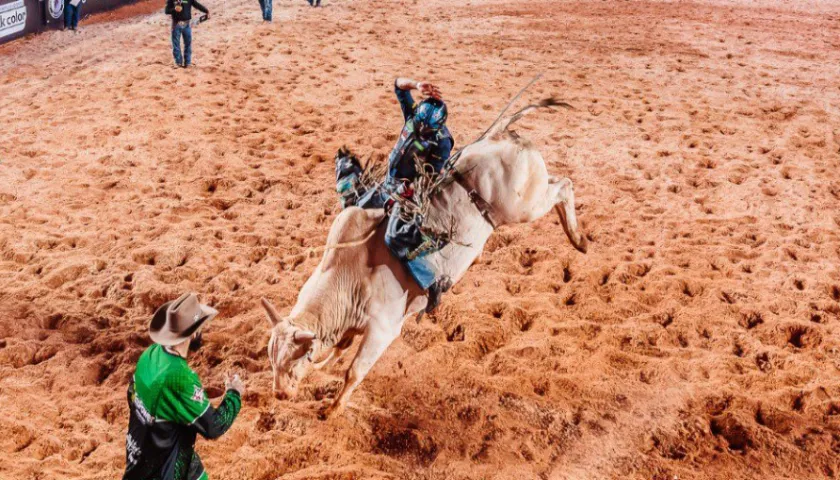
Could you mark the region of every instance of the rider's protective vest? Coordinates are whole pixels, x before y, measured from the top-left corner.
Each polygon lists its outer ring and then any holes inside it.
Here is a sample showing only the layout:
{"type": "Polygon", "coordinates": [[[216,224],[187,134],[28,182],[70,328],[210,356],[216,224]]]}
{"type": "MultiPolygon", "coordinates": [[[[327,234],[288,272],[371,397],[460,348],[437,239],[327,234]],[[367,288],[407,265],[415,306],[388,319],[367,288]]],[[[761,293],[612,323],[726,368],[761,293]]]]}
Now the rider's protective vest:
{"type": "Polygon", "coordinates": [[[423,165],[427,165],[436,173],[441,171],[449,157],[454,143],[448,128],[444,127],[431,139],[422,139],[417,132],[413,119],[408,118],[393,149],[389,156],[389,164],[388,175],[389,179],[406,179],[411,182],[418,176],[416,158],[420,159],[423,165]]]}

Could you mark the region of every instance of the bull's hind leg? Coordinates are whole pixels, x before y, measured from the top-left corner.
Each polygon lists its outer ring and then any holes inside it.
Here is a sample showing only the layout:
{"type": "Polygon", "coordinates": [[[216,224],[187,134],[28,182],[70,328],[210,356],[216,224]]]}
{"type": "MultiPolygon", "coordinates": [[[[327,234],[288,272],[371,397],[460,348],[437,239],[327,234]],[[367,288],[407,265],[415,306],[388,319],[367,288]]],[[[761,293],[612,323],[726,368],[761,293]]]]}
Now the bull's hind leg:
{"type": "Polygon", "coordinates": [[[581,252],[586,253],[588,242],[586,238],[580,230],[576,216],[575,207],[575,199],[573,185],[570,179],[566,178],[558,179],[552,177],[548,186],[550,194],[546,197],[551,199],[552,205],[559,216],[561,225],[563,229],[573,246],[581,252]]]}
{"type": "Polygon", "coordinates": [[[575,211],[575,200],[573,186],[571,180],[566,178],[549,177],[545,190],[543,195],[536,196],[535,200],[531,205],[521,221],[530,222],[542,217],[554,208],[560,218],[560,222],[573,247],[586,254],[587,244],[587,238],[580,232],[575,211]]]}

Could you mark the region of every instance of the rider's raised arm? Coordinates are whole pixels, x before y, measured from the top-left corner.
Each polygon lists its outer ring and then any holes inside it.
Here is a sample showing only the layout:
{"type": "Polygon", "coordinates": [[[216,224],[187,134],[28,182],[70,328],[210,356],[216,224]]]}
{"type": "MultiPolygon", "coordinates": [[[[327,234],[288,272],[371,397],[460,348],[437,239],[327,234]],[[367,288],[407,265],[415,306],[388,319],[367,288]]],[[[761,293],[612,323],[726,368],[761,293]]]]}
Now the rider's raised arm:
{"type": "Polygon", "coordinates": [[[413,116],[415,105],[414,100],[410,92],[410,90],[417,88],[417,82],[413,80],[405,78],[397,78],[395,81],[395,93],[399,102],[405,120],[407,120],[413,116]]]}

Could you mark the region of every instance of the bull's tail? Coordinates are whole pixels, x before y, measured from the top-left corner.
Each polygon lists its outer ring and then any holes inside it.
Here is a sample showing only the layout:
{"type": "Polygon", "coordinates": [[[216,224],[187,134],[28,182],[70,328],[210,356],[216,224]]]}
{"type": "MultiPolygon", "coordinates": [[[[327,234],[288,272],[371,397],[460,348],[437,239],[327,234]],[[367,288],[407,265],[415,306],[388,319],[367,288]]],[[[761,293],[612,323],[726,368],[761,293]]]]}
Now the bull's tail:
{"type": "Polygon", "coordinates": [[[541,108],[560,107],[571,109],[575,107],[567,103],[559,100],[553,97],[548,97],[536,103],[527,105],[506,119],[497,123],[489,129],[485,136],[488,138],[493,138],[500,134],[504,133],[509,127],[522,118],[532,112],[541,108]]]}

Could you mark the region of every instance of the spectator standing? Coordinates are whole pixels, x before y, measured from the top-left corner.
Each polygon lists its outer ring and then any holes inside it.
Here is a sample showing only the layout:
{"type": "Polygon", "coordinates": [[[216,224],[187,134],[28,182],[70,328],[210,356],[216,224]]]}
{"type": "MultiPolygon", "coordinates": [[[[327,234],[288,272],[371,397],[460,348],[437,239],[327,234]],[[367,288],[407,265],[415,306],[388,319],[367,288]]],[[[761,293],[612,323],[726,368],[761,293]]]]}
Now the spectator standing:
{"type": "Polygon", "coordinates": [[[82,4],[82,0],[65,0],[64,13],[65,29],[69,29],[78,33],[78,25],[80,18],[80,12],[82,4]]]}
{"type": "Polygon", "coordinates": [[[171,41],[172,41],[173,54],[176,66],[186,68],[191,65],[192,53],[192,47],[191,12],[193,6],[200,11],[210,16],[207,8],[202,5],[196,0],[167,0],[165,11],[166,15],[171,15],[172,21],[171,41]],[[184,50],[182,56],[181,41],[182,37],[184,50]]]}
{"type": "Polygon", "coordinates": [[[272,0],[259,0],[260,7],[262,12],[264,22],[272,22],[272,0]]]}

